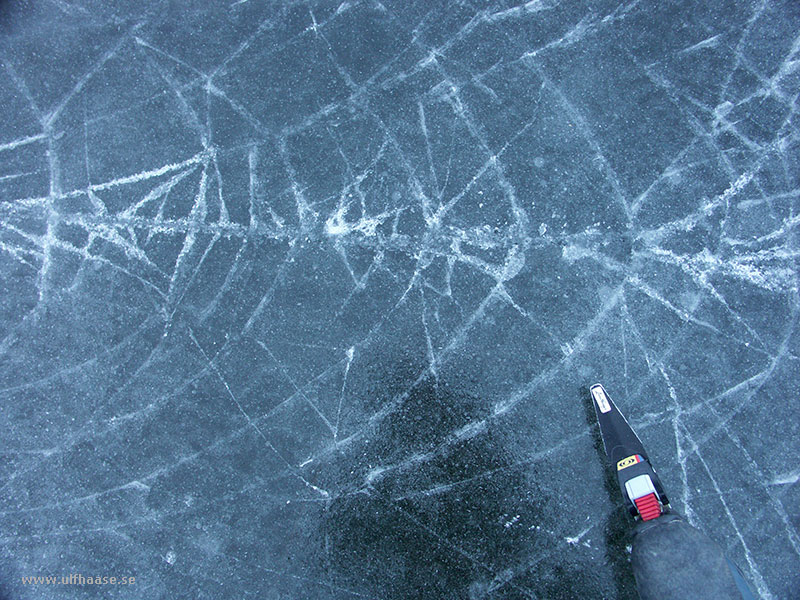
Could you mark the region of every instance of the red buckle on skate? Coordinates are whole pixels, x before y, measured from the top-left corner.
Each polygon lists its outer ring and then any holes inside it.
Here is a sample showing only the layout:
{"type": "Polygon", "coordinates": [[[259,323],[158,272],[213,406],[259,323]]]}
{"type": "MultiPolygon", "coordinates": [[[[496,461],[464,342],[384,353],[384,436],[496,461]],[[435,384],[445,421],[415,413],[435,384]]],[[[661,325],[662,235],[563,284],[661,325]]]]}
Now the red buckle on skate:
{"type": "Polygon", "coordinates": [[[635,500],[636,508],[644,521],[655,519],[661,515],[661,508],[657,497],[655,493],[651,493],[635,500]]]}

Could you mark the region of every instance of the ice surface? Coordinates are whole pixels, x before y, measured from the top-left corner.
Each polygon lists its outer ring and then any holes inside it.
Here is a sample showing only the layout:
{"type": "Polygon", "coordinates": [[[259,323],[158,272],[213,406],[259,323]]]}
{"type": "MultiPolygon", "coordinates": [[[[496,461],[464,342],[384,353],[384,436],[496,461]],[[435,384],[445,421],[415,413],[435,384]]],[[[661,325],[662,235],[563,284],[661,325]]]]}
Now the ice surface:
{"type": "Polygon", "coordinates": [[[100,2],[91,0],[0,3],[0,456],[0,594],[12,598],[635,598],[626,550],[630,523],[607,479],[585,393],[588,385],[601,380],[638,430],[678,510],[724,546],[762,598],[788,598],[800,590],[798,274],[800,11],[792,1],[452,2],[100,2]],[[21,576],[136,576],[131,586],[25,585],[21,576]]]}

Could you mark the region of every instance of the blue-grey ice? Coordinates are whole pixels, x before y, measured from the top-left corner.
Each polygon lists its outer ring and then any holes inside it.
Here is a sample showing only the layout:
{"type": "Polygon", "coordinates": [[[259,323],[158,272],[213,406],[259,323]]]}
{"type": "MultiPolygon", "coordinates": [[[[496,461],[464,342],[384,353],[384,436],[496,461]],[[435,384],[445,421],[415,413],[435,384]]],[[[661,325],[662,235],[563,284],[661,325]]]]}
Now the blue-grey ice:
{"type": "Polygon", "coordinates": [[[0,3],[0,599],[179,598],[224,600],[246,598],[636,598],[627,553],[630,525],[597,447],[597,429],[584,401],[587,385],[602,381],[646,445],[675,508],[722,545],[761,598],[789,598],[800,589],[800,352],[798,274],[800,207],[800,7],[790,0],[629,1],[183,1],[10,0],[0,3]],[[22,578],[71,575],[136,578],[130,585],[45,584],[22,578]]]}

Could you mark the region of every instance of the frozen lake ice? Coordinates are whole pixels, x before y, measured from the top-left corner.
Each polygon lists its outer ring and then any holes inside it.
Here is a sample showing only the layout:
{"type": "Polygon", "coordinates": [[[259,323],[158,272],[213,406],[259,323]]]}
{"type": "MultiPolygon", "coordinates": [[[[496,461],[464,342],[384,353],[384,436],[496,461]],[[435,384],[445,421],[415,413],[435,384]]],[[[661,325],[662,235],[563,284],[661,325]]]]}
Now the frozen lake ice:
{"type": "Polygon", "coordinates": [[[636,598],[626,550],[631,525],[597,448],[597,429],[586,407],[587,386],[601,380],[642,438],[676,508],[721,544],[762,598],[788,598],[800,588],[800,367],[798,274],[800,10],[792,1],[745,1],[322,2],[10,0],[0,8],[0,598],[492,598],[636,598]],[[33,585],[23,576],[135,576],[131,585],[33,585]]]}

